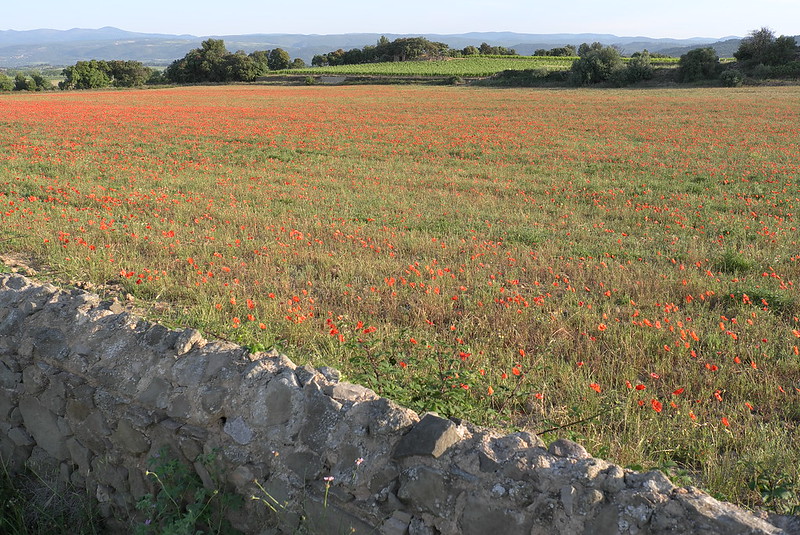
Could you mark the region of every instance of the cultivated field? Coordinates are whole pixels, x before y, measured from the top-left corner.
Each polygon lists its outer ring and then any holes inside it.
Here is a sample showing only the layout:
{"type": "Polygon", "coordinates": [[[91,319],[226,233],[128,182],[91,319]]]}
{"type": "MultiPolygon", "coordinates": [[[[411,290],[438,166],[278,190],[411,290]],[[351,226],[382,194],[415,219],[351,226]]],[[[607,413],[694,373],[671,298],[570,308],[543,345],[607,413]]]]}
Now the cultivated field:
{"type": "MultiPolygon", "coordinates": [[[[480,56],[478,57],[454,58],[439,60],[372,63],[286,70],[276,72],[279,74],[350,75],[397,76],[443,76],[484,77],[493,75],[506,70],[518,70],[541,69],[549,71],[568,71],[577,57],[515,56],[480,56]]],[[[676,66],[679,58],[660,58],[652,60],[653,65],[666,66],[676,66]]]]}
{"type": "Polygon", "coordinates": [[[623,464],[665,468],[682,484],[694,482],[722,498],[787,512],[800,502],[800,350],[800,231],[800,88],[609,90],[498,90],[440,87],[289,87],[235,86],[0,96],[0,251],[41,268],[43,278],[119,286],[150,314],[170,325],[187,325],[257,348],[280,345],[297,361],[338,366],[349,377],[414,408],[545,433],[547,441],[562,436],[579,440],[593,453],[623,464]]]}

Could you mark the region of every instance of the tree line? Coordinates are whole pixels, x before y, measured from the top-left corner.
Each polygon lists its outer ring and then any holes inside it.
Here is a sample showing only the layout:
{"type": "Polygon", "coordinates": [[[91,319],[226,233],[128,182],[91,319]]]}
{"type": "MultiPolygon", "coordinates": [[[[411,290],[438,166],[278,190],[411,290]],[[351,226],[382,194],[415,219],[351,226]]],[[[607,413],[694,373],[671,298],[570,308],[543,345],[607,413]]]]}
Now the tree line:
{"type": "MultiPolygon", "coordinates": [[[[751,32],[742,40],[738,49],[734,54],[735,63],[723,64],[712,47],[693,49],[680,57],[676,74],[677,82],[686,83],[718,81],[727,86],[743,85],[745,77],[762,78],[800,77],[800,50],[794,37],[777,36],[766,27],[751,32]]],[[[646,51],[634,54],[627,63],[623,63],[621,56],[615,48],[595,43],[590,45],[583,43],[577,51],[579,58],[571,66],[569,75],[573,85],[588,85],[605,82],[621,86],[652,78],[654,71],[650,61],[651,55],[646,51]]]]}
{"type": "MultiPolygon", "coordinates": [[[[136,87],[148,84],[165,84],[251,82],[272,71],[306,67],[302,59],[291,59],[289,53],[280,48],[258,51],[247,54],[243,51],[228,52],[222,39],[207,39],[180,59],[173,61],[162,73],[137,61],[101,60],[80,61],[62,70],[64,78],[58,85],[61,90],[112,87],[136,87]]],[[[683,83],[715,81],[731,86],[741,85],[746,77],[759,78],[800,77],[800,50],[794,37],[777,36],[766,27],[751,32],[743,39],[734,55],[735,62],[723,64],[712,47],[693,49],[679,58],[676,80],[683,83]]],[[[645,51],[634,53],[626,62],[615,47],[596,42],[576,47],[571,45],[534,51],[537,56],[576,56],[568,73],[567,81],[573,85],[589,85],[603,83],[624,86],[653,78],[655,72],[650,58],[663,56],[645,51]]],[[[341,49],[315,56],[311,64],[315,66],[340,65],[392,61],[408,61],[422,58],[461,57],[480,55],[516,55],[514,50],[482,43],[479,47],[471,46],[456,50],[443,43],[430,41],[422,37],[401,38],[390,41],[384,36],[374,45],[345,51],[341,49]]],[[[17,73],[13,78],[0,72],[0,91],[37,91],[53,89],[53,84],[41,74],[17,73]]],[[[502,75],[513,83],[522,85],[548,74],[508,71],[502,75]]]]}
{"type": "MultiPolygon", "coordinates": [[[[292,60],[287,52],[281,48],[257,51],[247,54],[242,51],[228,52],[222,39],[209,39],[201,43],[201,47],[190,51],[182,58],[174,61],[162,72],[138,61],[102,60],[79,61],[74,65],[64,68],[60,74],[65,78],[57,84],[61,90],[82,89],[93,89],[109,87],[136,87],[169,83],[180,84],[218,82],[250,82],[271,71],[305,67],[303,60],[298,58],[292,60]]],[[[13,79],[0,72],[0,91],[24,90],[35,91],[54,89],[54,85],[39,73],[26,74],[18,72],[13,79]]]]}
{"type": "Polygon", "coordinates": [[[462,49],[452,49],[445,43],[431,41],[423,37],[399,38],[391,41],[383,35],[375,45],[368,45],[362,48],[354,48],[347,51],[340,49],[323,54],[315,55],[312,59],[312,66],[329,66],[348,65],[394,61],[409,61],[428,58],[458,57],[480,55],[516,55],[516,51],[500,46],[492,46],[484,42],[478,47],[470,45],[462,49]]]}
{"type": "Polygon", "coordinates": [[[192,50],[182,58],[175,61],[166,68],[164,75],[165,81],[178,84],[191,83],[222,82],[251,82],[271,71],[305,67],[303,60],[299,58],[292,60],[288,52],[281,48],[257,51],[247,54],[243,51],[229,53],[222,39],[208,39],[202,43],[200,48],[192,50]]]}

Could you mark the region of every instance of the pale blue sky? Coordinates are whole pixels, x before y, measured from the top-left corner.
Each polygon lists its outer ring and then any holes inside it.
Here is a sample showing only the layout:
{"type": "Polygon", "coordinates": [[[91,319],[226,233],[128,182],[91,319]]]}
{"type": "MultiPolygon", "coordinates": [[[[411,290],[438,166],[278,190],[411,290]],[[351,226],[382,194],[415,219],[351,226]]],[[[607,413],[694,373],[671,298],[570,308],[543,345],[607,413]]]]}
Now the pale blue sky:
{"type": "Polygon", "coordinates": [[[569,0],[560,2],[552,0],[404,0],[392,2],[357,0],[226,0],[74,0],[37,0],[30,2],[3,0],[0,29],[28,30],[42,28],[62,29],[112,26],[131,31],[198,35],[202,36],[253,33],[333,34],[354,32],[385,33],[461,33],[473,31],[511,31],[523,33],[608,33],[622,36],[675,37],[718,37],[747,34],[751,30],[767,26],[777,34],[800,35],[800,0],[672,0],[668,2],[651,0],[569,0]]]}

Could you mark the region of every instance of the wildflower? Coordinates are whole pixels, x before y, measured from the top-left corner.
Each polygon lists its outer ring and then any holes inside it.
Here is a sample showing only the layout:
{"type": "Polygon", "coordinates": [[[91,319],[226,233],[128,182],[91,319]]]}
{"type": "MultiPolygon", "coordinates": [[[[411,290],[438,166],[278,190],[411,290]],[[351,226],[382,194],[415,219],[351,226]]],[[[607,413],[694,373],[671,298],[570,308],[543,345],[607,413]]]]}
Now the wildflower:
{"type": "Polygon", "coordinates": [[[592,389],[598,393],[601,393],[602,390],[599,384],[595,383],[592,383],[588,386],[592,389]]]}
{"type": "Polygon", "coordinates": [[[663,409],[662,403],[655,399],[651,399],[651,405],[654,411],[658,413],[662,412],[662,407],[663,409]]]}

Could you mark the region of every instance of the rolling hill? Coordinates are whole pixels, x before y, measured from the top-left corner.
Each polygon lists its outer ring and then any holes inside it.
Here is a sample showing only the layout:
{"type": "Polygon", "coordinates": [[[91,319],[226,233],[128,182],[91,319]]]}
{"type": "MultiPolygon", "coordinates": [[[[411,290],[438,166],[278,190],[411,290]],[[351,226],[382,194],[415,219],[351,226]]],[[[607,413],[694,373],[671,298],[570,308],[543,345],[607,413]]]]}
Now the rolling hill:
{"type": "MultiPolygon", "coordinates": [[[[0,31],[0,67],[9,68],[47,65],[60,66],[73,64],[78,60],[99,59],[137,60],[150,65],[166,65],[185,54],[209,37],[224,39],[227,48],[232,51],[241,50],[249,52],[280,47],[288,51],[292,57],[299,57],[310,63],[312,56],[341,48],[346,50],[375,43],[383,33],[363,33],[328,35],[270,34],[204,36],[155,34],[131,32],[111,27],[96,29],[49,30],[45,29],[23,31],[7,30],[0,31]]],[[[598,41],[607,45],[616,45],[626,54],[646,48],[652,52],[683,50],[716,44],[719,40],[712,38],[673,39],[657,39],[645,37],[623,37],[607,34],[527,34],[508,32],[475,32],[452,35],[426,34],[422,35],[431,40],[444,42],[455,49],[471,45],[479,46],[483,42],[516,49],[519,54],[531,55],[536,49],[598,41]]],[[[419,35],[384,34],[390,39],[419,35]]],[[[735,39],[738,47],[738,38],[727,37],[722,40],[735,39]]]]}

